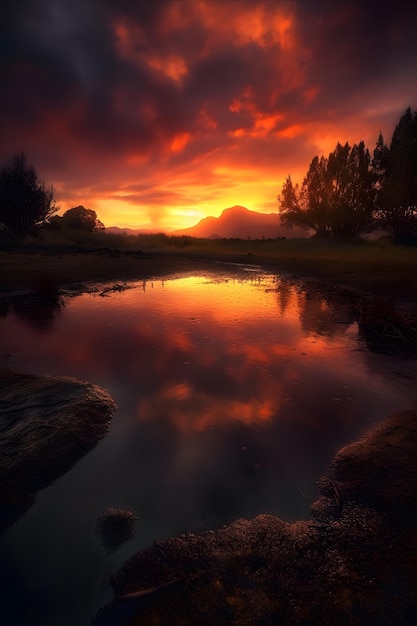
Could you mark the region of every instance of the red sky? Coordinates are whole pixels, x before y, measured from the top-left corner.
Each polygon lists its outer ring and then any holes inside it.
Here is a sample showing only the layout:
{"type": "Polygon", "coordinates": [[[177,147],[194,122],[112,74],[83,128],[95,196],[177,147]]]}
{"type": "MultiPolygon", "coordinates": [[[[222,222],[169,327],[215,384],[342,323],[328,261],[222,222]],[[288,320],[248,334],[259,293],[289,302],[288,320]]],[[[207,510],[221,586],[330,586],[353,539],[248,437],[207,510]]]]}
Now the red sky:
{"type": "Polygon", "coordinates": [[[24,151],[42,179],[54,185],[61,212],[79,204],[95,210],[105,225],[138,226],[162,231],[190,226],[208,215],[218,216],[224,208],[237,204],[266,213],[278,211],[276,197],[288,173],[300,183],[314,155],[328,155],[338,141],[356,143],[363,139],[372,152],[381,130],[387,143],[400,117],[408,106],[417,109],[417,3],[401,0],[385,5],[353,0],[246,1],[242,0],[156,0],[145,2],[129,0],[15,0],[8,9],[1,9],[1,40],[0,159],[3,164],[17,151],[24,151]]]}

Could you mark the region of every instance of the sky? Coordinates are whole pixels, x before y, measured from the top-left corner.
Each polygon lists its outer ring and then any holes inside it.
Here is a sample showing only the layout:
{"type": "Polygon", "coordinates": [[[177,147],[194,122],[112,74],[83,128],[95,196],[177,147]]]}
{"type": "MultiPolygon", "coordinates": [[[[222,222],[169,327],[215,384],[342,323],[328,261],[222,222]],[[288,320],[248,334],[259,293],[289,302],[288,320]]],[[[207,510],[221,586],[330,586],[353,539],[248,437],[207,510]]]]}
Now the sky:
{"type": "Polygon", "coordinates": [[[327,156],[339,142],[353,144],[363,140],[372,152],[381,131],[388,144],[397,123],[408,106],[417,110],[417,2],[404,0],[381,4],[359,0],[151,0],[9,0],[0,10],[0,75],[3,95],[0,99],[0,165],[4,164],[17,152],[24,152],[42,180],[54,186],[60,213],[79,204],[94,210],[106,226],[116,225],[146,228],[160,232],[192,226],[205,216],[219,216],[224,209],[237,204],[264,213],[278,212],[277,195],[289,173],[294,182],[301,182],[314,155],[327,156]]]}

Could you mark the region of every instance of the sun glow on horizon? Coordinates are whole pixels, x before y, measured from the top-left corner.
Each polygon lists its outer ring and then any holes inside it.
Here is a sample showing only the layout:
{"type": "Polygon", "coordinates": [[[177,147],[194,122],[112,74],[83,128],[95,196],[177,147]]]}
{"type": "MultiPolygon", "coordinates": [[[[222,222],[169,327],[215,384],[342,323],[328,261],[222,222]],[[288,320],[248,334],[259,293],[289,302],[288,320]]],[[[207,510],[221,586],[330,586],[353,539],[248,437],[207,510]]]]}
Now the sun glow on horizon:
{"type": "Polygon", "coordinates": [[[107,227],[136,228],[168,233],[175,230],[181,230],[194,226],[203,219],[209,217],[219,217],[225,209],[235,206],[243,206],[247,209],[261,213],[278,213],[277,196],[285,179],[264,171],[261,181],[259,170],[246,167],[239,168],[220,163],[211,170],[204,183],[199,174],[187,176],[182,174],[167,178],[161,186],[150,180],[149,190],[145,188],[139,192],[133,191],[135,183],[129,182],[103,194],[94,194],[93,190],[79,191],[76,198],[65,199],[62,189],[57,189],[57,198],[61,215],[67,210],[80,204],[95,211],[99,219],[107,227]]]}

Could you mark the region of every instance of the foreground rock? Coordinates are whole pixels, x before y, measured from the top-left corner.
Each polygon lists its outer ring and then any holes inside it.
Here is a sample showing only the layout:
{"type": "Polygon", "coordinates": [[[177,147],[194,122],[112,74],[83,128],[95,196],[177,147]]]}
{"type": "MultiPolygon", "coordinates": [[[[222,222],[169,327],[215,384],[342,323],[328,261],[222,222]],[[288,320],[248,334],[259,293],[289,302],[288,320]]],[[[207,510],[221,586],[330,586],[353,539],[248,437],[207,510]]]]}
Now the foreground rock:
{"type": "Polygon", "coordinates": [[[135,521],[138,519],[131,510],[123,507],[116,508],[112,507],[108,507],[98,518],[96,525],[95,530],[101,537],[102,544],[109,554],[118,549],[121,544],[133,537],[135,529],[134,528],[135,521]]]}
{"type": "Polygon", "coordinates": [[[0,533],[21,516],[34,501],[36,493],[64,473],[105,435],[116,406],[108,393],[95,385],[66,378],[38,377],[0,369],[0,533]]]}
{"type": "Polygon", "coordinates": [[[417,623],[417,411],[403,411],[389,417],[383,425],[359,441],[341,450],[333,460],[332,475],[320,481],[321,498],[313,505],[311,521],[288,523],[270,515],[261,515],[253,520],[239,520],[226,528],[197,535],[189,534],[157,544],[131,558],[111,580],[116,598],[101,610],[92,622],[93,626],[152,625],[212,625],[216,624],[255,625],[404,625],[417,623]]]}

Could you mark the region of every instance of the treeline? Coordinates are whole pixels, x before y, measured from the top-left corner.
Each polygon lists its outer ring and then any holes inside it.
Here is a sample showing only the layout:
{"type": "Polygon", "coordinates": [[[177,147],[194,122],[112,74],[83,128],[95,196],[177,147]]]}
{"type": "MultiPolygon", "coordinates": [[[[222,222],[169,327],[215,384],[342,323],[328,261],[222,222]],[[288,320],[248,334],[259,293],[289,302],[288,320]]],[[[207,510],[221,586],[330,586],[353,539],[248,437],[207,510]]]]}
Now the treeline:
{"type": "Polygon", "coordinates": [[[338,144],[327,158],[315,156],[301,185],[293,185],[291,175],[287,177],[278,199],[281,219],[284,224],[291,226],[300,226],[313,231],[317,237],[354,238],[378,229],[384,230],[398,243],[416,242],[417,238],[417,113],[408,108],[396,126],[389,147],[380,133],[372,158],[363,141],[352,146],[338,144]]]}

